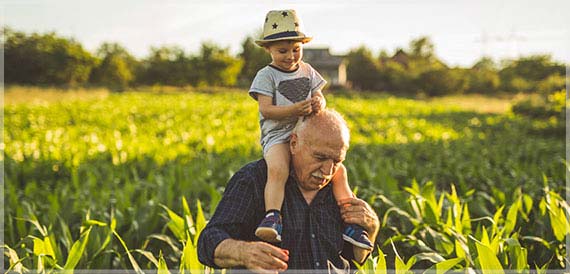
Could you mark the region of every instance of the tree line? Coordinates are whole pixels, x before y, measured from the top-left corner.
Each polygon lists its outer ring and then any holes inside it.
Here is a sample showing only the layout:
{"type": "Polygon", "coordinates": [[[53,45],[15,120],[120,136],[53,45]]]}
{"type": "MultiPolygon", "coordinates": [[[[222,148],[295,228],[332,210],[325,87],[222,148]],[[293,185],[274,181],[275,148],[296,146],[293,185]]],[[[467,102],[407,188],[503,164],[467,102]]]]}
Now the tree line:
{"type": "MultiPolygon", "coordinates": [[[[252,35],[246,37],[241,44],[241,52],[233,56],[228,49],[210,42],[202,43],[198,53],[189,53],[179,46],[152,47],[148,56],[137,59],[118,43],[104,43],[93,53],[87,52],[80,43],[71,38],[62,37],[53,32],[28,34],[5,27],[2,31],[4,35],[5,80],[7,84],[73,86],[93,85],[105,86],[118,91],[135,86],[143,85],[206,86],[247,87],[258,70],[270,62],[270,56],[253,43],[252,35]]],[[[565,84],[565,65],[555,61],[548,55],[535,55],[503,60],[498,63],[487,57],[483,57],[470,68],[450,67],[436,56],[434,45],[428,37],[421,37],[410,42],[408,48],[398,49],[391,56],[385,51],[375,54],[365,46],[353,49],[346,55],[347,79],[353,89],[372,91],[387,91],[398,94],[423,94],[431,96],[466,93],[529,92],[537,91],[545,93],[563,89],[565,84]]]]}

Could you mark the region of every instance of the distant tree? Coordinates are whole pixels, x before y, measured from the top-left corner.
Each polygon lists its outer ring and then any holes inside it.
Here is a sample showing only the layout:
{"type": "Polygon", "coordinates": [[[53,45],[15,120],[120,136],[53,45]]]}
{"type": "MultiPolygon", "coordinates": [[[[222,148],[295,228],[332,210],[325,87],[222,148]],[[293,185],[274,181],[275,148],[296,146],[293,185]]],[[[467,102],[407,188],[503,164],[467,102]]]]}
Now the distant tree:
{"type": "Polygon", "coordinates": [[[144,84],[156,84],[182,86],[190,84],[194,85],[197,84],[199,77],[195,62],[191,58],[186,56],[182,48],[175,46],[163,46],[158,48],[152,47],[150,55],[143,60],[141,68],[137,74],[137,83],[144,84]]]}
{"type": "Polygon", "coordinates": [[[98,64],[92,71],[90,79],[92,83],[104,85],[115,90],[124,90],[134,79],[134,73],[136,69],[137,63],[136,59],[129,54],[127,50],[118,44],[114,43],[103,43],[96,52],[96,56],[99,60],[98,64]]]}
{"type": "Polygon", "coordinates": [[[243,62],[243,65],[238,77],[240,86],[249,86],[258,71],[265,66],[271,62],[271,58],[269,54],[265,50],[265,49],[254,44],[254,38],[247,36],[242,43],[242,51],[239,55],[243,62]]]}
{"type": "Polygon", "coordinates": [[[416,88],[413,77],[407,70],[407,68],[404,64],[388,59],[380,65],[379,74],[379,79],[382,83],[382,89],[385,90],[404,95],[409,95],[415,93],[416,88]]]}
{"type": "Polygon", "coordinates": [[[422,92],[430,96],[438,96],[450,94],[457,94],[461,93],[465,90],[467,82],[464,71],[460,69],[447,69],[443,68],[441,69],[435,69],[422,72],[416,80],[416,84],[420,92],[422,92]]]}
{"type": "Polygon", "coordinates": [[[379,63],[376,58],[374,58],[370,50],[363,46],[351,51],[350,51],[346,58],[347,62],[347,78],[352,84],[354,88],[362,90],[372,90],[376,89],[379,83],[379,63]]]}
{"type": "Polygon", "coordinates": [[[97,60],[77,42],[75,40],[59,37],[55,33],[41,34],[34,33],[30,35],[20,32],[14,31],[5,27],[2,31],[5,39],[4,46],[5,83],[10,83],[52,85],[76,85],[86,83],[89,77],[90,73],[97,60]]]}
{"type": "Polygon", "coordinates": [[[493,94],[497,92],[500,86],[500,78],[498,72],[496,63],[492,59],[488,57],[483,57],[475,63],[469,71],[468,76],[469,82],[467,92],[474,93],[493,94]]]}
{"type": "Polygon", "coordinates": [[[478,60],[472,67],[472,69],[477,70],[489,70],[496,71],[497,69],[497,65],[490,57],[486,57],[486,56],[478,60]]]}
{"type": "Polygon", "coordinates": [[[199,74],[199,85],[228,86],[233,86],[237,83],[237,79],[242,67],[242,60],[234,57],[230,54],[228,48],[221,48],[212,43],[203,43],[199,55],[195,57],[196,67],[199,74]]]}
{"type": "Polygon", "coordinates": [[[552,61],[551,56],[549,55],[533,55],[531,56],[523,57],[516,60],[507,60],[503,61],[503,67],[499,72],[503,90],[514,92],[529,92],[537,89],[538,83],[552,75],[565,75],[565,66],[552,61]]]}
{"type": "Polygon", "coordinates": [[[411,41],[409,45],[410,49],[410,55],[412,58],[419,59],[423,59],[430,60],[434,58],[435,58],[435,47],[433,43],[430,38],[426,36],[422,36],[411,41]]]}

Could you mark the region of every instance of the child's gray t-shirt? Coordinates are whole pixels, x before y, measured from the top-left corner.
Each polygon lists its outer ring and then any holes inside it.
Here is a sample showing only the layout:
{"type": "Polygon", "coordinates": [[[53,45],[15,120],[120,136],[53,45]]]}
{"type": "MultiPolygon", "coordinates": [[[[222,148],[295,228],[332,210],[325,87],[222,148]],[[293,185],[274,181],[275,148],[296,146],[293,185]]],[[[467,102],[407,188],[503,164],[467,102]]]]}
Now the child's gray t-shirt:
{"type": "MultiPolygon", "coordinates": [[[[248,94],[257,101],[258,94],[273,97],[273,105],[284,106],[290,105],[312,97],[313,92],[321,89],[326,83],[321,75],[307,63],[300,62],[298,70],[290,72],[281,70],[273,66],[269,65],[259,70],[253,81],[248,94]]],[[[291,133],[299,117],[291,117],[281,120],[275,120],[264,118],[260,111],[259,115],[261,132],[261,143],[264,155],[271,146],[275,144],[284,143],[288,142],[291,133]]]]}

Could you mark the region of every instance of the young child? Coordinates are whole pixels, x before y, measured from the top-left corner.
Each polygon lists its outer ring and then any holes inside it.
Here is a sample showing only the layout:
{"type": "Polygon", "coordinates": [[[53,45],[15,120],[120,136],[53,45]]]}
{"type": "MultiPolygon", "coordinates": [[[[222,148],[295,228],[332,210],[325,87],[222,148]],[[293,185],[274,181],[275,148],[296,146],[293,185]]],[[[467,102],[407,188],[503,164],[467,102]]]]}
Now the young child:
{"type": "MultiPolygon", "coordinates": [[[[268,170],[267,182],[264,192],[266,215],[256,230],[255,235],[268,242],[281,242],[281,220],[280,211],[284,198],[285,186],[289,173],[290,156],[289,141],[292,130],[299,118],[324,109],[326,104],[321,89],[325,86],[326,82],[317,71],[312,68],[309,64],[302,62],[302,45],[312,39],[300,31],[299,20],[294,10],[269,11],[266,17],[263,30],[263,38],[254,42],[263,48],[271,55],[272,62],[258,72],[249,91],[250,96],[257,100],[259,104],[261,133],[261,143],[268,170]]],[[[354,197],[347,182],[346,168],[342,165],[331,180],[334,196],[341,207],[341,200],[354,197]]],[[[371,250],[373,246],[369,239],[366,231],[360,226],[347,223],[343,236],[345,240],[360,248],[371,250]]]]}

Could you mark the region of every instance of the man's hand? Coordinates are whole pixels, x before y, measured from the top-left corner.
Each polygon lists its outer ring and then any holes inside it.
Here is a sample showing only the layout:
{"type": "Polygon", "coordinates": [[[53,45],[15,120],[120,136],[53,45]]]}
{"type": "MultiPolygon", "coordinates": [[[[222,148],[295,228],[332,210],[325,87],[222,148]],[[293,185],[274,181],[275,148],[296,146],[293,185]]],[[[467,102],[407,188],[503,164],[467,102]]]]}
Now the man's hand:
{"type": "Polygon", "coordinates": [[[377,215],[373,209],[364,201],[360,199],[356,198],[350,198],[337,202],[341,207],[340,211],[342,219],[346,223],[357,224],[361,226],[366,230],[369,235],[371,241],[374,242],[375,239],[380,226],[380,223],[377,215]]]}
{"type": "Polygon", "coordinates": [[[226,268],[226,267],[243,266],[252,271],[258,273],[275,273],[287,270],[287,262],[289,258],[289,254],[288,250],[279,248],[264,242],[247,242],[230,239],[226,239],[219,244],[215,251],[215,262],[218,266],[226,268]]]}
{"type": "Polygon", "coordinates": [[[307,99],[296,103],[292,105],[293,109],[293,114],[296,116],[305,116],[311,114],[313,111],[312,104],[312,100],[307,99]]]}
{"type": "Polygon", "coordinates": [[[311,102],[312,110],[314,113],[317,113],[324,109],[326,105],[326,101],[325,101],[323,96],[321,95],[316,95],[311,98],[311,102]]]}
{"type": "MultiPolygon", "coordinates": [[[[367,203],[360,199],[356,198],[349,198],[338,202],[341,207],[341,216],[344,222],[347,223],[357,224],[363,227],[367,231],[370,241],[374,244],[380,225],[379,219],[374,211],[367,203]]],[[[363,263],[370,253],[370,251],[361,248],[353,247],[354,257],[357,262],[363,263]]]]}

